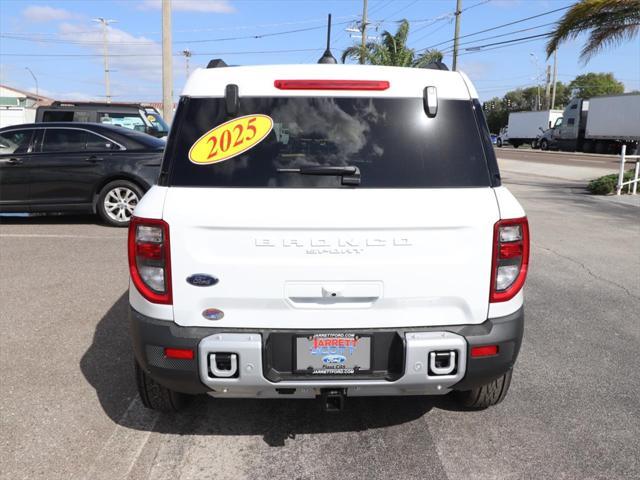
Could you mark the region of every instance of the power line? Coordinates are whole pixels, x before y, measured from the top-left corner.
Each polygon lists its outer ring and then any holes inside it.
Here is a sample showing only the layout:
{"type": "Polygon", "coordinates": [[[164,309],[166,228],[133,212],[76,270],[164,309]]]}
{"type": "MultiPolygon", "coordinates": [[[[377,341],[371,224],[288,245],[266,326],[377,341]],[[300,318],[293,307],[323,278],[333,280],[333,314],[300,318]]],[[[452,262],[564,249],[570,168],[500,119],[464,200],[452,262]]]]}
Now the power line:
{"type": "Polygon", "coordinates": [[[448,22],[443,24],[437,28],[425,34],[414,40],[414,42],[418,42],[434,34],[451,24],[452,20],[451,16],[447,19],[449,20],[448,22]]]}
{"type": "MultiPolygon", "coordinates": [[[[208,39],[184,40],[174,41],[173,44],[184,44],[203,43],[254,39],[259,39],[322,29],[326,29],[326,25],[310,27],[283,31],[259,34],[208,39]]],[[[65,44],[90,45],[100,45],[104,42],[95,40],[70,40],[58,38],[31,38],[14,34],[0,34],[0,38],[4,38],[16,40],[65,44]]],[[[137,46],[146,45],[151,46],[158,45],[158,42],[152,41],[111,41],[110,44],[125,46],[123,45],[137,46]]],[[[333,24],[336,25],[344,25],[350,23],[350,21],[346,21],[333,24]]],[[[69,35],[75,34],[79,32],[69,32],[69,35]]],[[[90,33],[99,33],[93,31],[90,33]]]]}
{"type": "MultiPolygon", "coordinates": [[[[495,30],[508,26],[524,22],[532,19],[537,18],[571,8],[571,6],[567,6],[551,10],[546,12],[521,19],[503,24],[479,31],[464,35],[459,37],[459,39],[477,35],[483,33],[495,30]]],[[[441,42],[422,49],[420,50],[428,50],[454,41],[454,38],[446,41],[441,42]]]]}
{"type": "Polygon", "coordinates": [[[545,32],[545,33],[534,35],[508,40],[486,44],[478,46],[469,47],[464,50],[469,51],[473,51],[483,49],[483,48],[492,46],[512,43],[524,40],[534,39],[551,36],[554,32],[545,32]]]}
{"type": "Polygon", "coordinates": [[[390,17],[393,17],[399,13],[409,8],[415,4],[419,0],[414,0],[414,1],[394,12],[393,14],[389,15],[382,20],[382,23],[390,17]]]}
{"type": "MultiPolygon", "coordinates": [[[[482,41],[494,39],[503,37],[515,34],[533,30],[554,24],[555,22],[544,24],[533,27],[518,30],[498,35],[491,36],[465,42],[460,44],[460,46],[468,45],[482,41]]],[[[443,49],[446,51],[449,51],[451,47],[443,49]]]]}
{"type": "MultiPolygon", "coordinates": [[[[251,51],[231,51],[221,52],[199,53],[191,52],[192,56],[234,55],[253,54],[275,54],[301,52],[322,51],[324,48],[306,48],[304,49],[291,49],[273,50],[251,51]]],[[[23,57],[65,57],[72,58],[76,57],[80,58],[97,57],[102,57],[102,54],[50,54],[52,53],[43,54],[3,53],[0,56],[23,57]]],[[[143,57],[161,57],[160,53],[156,54],[111,54],[109,58],[118,57],[132,57],[136,58],[143,57]]],[[[173,56],[182,56],[182,53],[174,53],[173,56]]]]}
{"type": "Polygon", "coordinates": [[[513,43],[505,42],[499,42],[500,45],[492,48],[480,48],[460,54],[461,56],[478,53],[485,52],[517,45],[528,43],[536,41],[544,36],[549,36],[552,34],[548,33],[540,36],[536,36],[537,38],[531,38],[527,40],[517,39],[509,41],[513,43]]]}
{"type": "MultiPolygon", "coordinates": [[[[241,30],[269,28],[294,25],[298,25],[308,23],[323,23],[327,20],[324,18],[311,19],[296,21],[264,24],[229,26],[224,26],[211,28],[189,29],[176,29],[172,31],[175,33],[198,33],[216,31],[241,30]]],[[[46,32],[32,32],[28,33],[16,32],[7,32],[6,35],[25,36],[33,35],[44,36],[50,36],[59,35],[58,33],[46,32]]],[[[130,35],[159,35],[161,31],[147,31],[145,32],[131,32],[130,35]]],[[[359,17],[358,15],[342,15],[334,18],[337,20],[349,19],[353,20],[359,17]]],[[[75,30],[72,34],[81,34],[96,33],[98,30],[75,30]]]]}

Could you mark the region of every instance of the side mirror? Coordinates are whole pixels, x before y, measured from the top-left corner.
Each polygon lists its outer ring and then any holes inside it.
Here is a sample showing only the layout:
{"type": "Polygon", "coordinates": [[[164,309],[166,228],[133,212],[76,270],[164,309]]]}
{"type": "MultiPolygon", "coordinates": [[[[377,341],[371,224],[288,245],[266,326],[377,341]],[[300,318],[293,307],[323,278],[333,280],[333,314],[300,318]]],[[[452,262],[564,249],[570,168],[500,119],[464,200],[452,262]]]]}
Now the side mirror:
{"type": "Polygon", "coordinates": [[[423,98],[424,110],[428,117],[432,118],[436,116],[438,108],[438,102],[437,91],[436,87],[429,86],[424,88],[423,94],[423,98]]]}

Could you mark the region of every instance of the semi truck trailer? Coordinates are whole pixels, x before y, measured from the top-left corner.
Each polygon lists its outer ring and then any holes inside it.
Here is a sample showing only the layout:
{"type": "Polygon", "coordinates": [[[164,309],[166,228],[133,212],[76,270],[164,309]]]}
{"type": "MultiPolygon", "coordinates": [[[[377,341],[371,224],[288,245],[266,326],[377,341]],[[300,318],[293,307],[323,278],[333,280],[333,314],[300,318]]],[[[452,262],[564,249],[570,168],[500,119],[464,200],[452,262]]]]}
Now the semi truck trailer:
{"type": "Polygon", "coordinates": [[[640,140],[640,93],[594,97],[589,99],[573,98],[565,109],[561,118],[557,119],[553,128],[549,130],[540,138],[539,142],[541,149],[556,149],[570,151],[582,151],[586,153],[618,153],[622,145],[627,145],[627,153],[632,154],[637,151],[640,140]]]}

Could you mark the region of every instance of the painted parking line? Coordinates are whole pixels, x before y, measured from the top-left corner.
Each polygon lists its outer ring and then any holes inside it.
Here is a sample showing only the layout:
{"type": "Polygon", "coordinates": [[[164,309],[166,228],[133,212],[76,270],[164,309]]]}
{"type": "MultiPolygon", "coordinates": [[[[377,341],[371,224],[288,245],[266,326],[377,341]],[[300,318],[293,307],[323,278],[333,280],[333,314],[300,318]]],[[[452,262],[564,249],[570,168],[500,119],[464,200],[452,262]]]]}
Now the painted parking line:
{"type": "Polygon", "coordinates": [[[58,238],[71,239],[69,238],[78,239],[96,239],[100,240],[107,239],[126,239],[126,236],[109,236],[87,235],[54,234],[29,234],[7,233],[0,233],[0,238],[58,238]]]}

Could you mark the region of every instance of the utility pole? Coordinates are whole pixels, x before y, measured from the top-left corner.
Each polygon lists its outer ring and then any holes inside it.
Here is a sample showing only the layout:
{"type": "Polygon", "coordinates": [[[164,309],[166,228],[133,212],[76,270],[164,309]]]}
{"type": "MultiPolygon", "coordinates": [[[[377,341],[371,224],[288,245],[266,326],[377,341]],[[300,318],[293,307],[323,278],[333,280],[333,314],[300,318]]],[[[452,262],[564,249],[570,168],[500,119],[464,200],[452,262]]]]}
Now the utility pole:
{"type": "Polygon", "coordinates": [[[551,76],[551,66],[547,64],[546,73],[546,77],[545,100],[544,104],[546,110],[550,108],[550,98],[551,76]]]}
{"type": "Polygon", "coordinates": [[[453,55],[452,70],[455,71],[457,70],[458,45],[459,41],[460,23],[460,16],[462,12],[461,10],[462,4],[462,0],[457,0],[455,16],[455,31],[454,38],[453,55]]]}
{"type": "Polygon", "coordinates": [[[186,49],[181,52],[184,57],[185,57],[186,79],[190,78],[189,77],[190,71],[189,60],[192,55],[191,51],[188,49],[186,49]]]}
{"type": "Polygon", "coordinates": [[[171,0],[162,0],[162,80],[163,102],[163,117],[167,122],[171,122],[173,115],[173,96],[172,73],[172,51],[171,28],[171,0]]]}
{"type": "Polygon", "coordinates": [[[362,37],[361,41],[360,64],[365,64],[365,54],[366,44],[367,36],[366,38],[367,20],[367,12],[368,0],[363,0],[363,9],[361,29],[362,37]]]}
{"type": "Polygon", "coordinates": [[[556,91],[557,75],[557,50],[558,49],[554,50],[553,71],[553,80],[551,105],[551,109],[555,108],[556,91]]]}
{"type": "Polygon", "coordinates": [[[111,24],[116,22],[116,20],[111,20],[100,17],[92,20],[101,24],[102,31],[103,45],[104,69],[106,102],[111,104],[110,77],[109,62],[108,39],[108,26],[111,24]]]}

